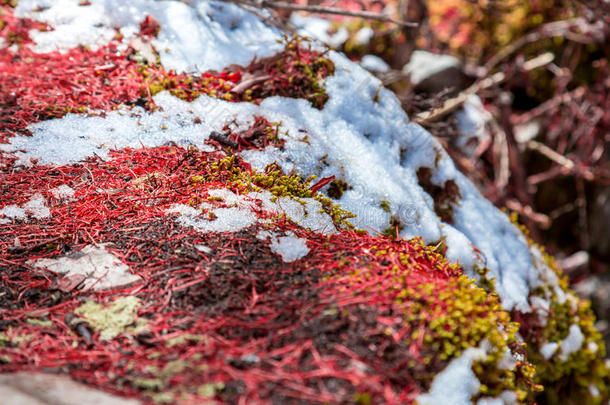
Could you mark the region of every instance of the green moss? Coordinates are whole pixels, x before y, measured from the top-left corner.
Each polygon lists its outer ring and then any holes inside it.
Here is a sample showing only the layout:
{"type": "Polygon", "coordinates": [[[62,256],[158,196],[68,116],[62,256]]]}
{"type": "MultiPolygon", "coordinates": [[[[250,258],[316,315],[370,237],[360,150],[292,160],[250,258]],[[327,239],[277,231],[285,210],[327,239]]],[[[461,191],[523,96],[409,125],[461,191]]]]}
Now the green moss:
{"type": "MultiPolygon", "coordinates": [[[[545,404],[599,404],[609,399],[610,371],[605,361],[606,349],[600,333],[594,327],[595,318],[588,301],[579,299],[568,287],[568,280],[559,268],[552,257],[545,252],[544,248],[536,244],[528,237],[528,242],[531,248],[540,251],[543,260],[533,260],[539,271],[543,273],[550,270],[556,279],[558,285],[544,284],[531,293],[529,297],[539,297],[550,303],[549,313],[545,323],[540,321],[537,313],[519,315],[524,319],[520,332],[528,342],[527,351],[528,356],[537,369],[535,381],[546,388],[541,395],[545,404]],[[572,325],[578,325],[585,340],[579,350],[571,354],[564,361],[559,355],[560,349],[548,360],[541,355],[540,348],[547,342],[560,342],[567,337],[572,325]],[[599,392],[600,396],[592,396],[590,387],[595,387],[599,392]],[[556,288],[561,290],[566,299],[559,299],[556,288]]],[[[511,214],[511,221],[528,236],[528,231],[524,226],[519,224],[517,214],[511,214]]]]}
{"type": "Polygon", "coordinates": [[[144,390],[157,391],[162,389],[164,385],[162,380],[158,378],[137,378],[133,381],[133,385],[137,388],[144,390]]]}
{"type": "MultiPolygon", "coordinates": [[[[389,269],[393,279],[390,284],[384,283],[383,294],[390,294],[398,307],[403,308],[404,325],[410,329],[403,339],[421,357],[406,365],[413,370],[414,378],[428,384],[445,365],[471,347],[482,347],[486,349],[487,357],[473,364],[473,370],[482,384],[479,396],[495,396],[507,390],[516,392],[522,403],[528,403],[539,388],[533,380],[534,366],[527,361],[525,355],[512,369],[499,366],[505,357],[523,350],[516,337],[519,325],[511,321],[510,314],[503,310],[497,295],[486,291],[465,275],[459,275],[459,267],[455,264],[449,264],[438,248],[424,245],[420,238],[408,242],[414,249],[410,252],[396,252],[395,245],[374,246],[369,249],[377,260],[400,264],[389,269]],[[448,274],[447,278],[423,277],[416,274],[421,271],[428,272],[433,271],[448,274]],[[424,262],[434,266],[434,270],[422,266],[424,262]]],[[[356,269],[352,276],[354,282],[367,284],[379,274],[376,270],[356,269]]]]}
{"type": "Polygon", "coordinates": [[[380,206],[385,212],[390,213],[391,211],[391,209],[390,202],[384,199],[385,200],[381,200],[380,205],[380,206]]]}
{"type": "Polygon", "coordinates": [[[298,201],[305,198],[312,198],[321,203],[322,210],[332,218],[336,226],[347,229],[354,228],[347,220],[356,216],[348,211],[342,209],[329,198],[317,193],[312,192],[310,183],[314,177],[305,180],[295,175],[285,176],[279,166],[272,164],[266,167],[264,171],[248,170],[242,167],[239,160],[234,154],[213,162],[202,162],[203,167],[196,167],[202,174],[191,176],[190,183],[212,183],[216,181],[222,181],[227,183],[228,188],[241,193],[266,190],[276,198],[287,197],[292,198],[298,201]]]}

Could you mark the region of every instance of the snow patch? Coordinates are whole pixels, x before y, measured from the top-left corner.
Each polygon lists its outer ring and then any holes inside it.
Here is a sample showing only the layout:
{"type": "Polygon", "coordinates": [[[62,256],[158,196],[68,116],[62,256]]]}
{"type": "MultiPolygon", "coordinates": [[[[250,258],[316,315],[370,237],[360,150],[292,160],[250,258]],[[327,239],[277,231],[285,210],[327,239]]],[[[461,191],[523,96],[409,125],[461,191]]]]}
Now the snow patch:
{"type": "Polygon", "coordinates": [[[332,28],[330,21],[316,17],[306,16],[296,13],[291,13],[290,22],[297,27],[298,34],[306,37],[310,37],[333,47],[339,47],[349,39],[349,34],[346,28],[342,27],[336,32],[332,34],[329,34],[332,28]]]}
{"type": "Polygon", "coordinates": [[[559,359],[562,361],[567,361],[570,355],[580,350],[585,340],[585,338],[579,326],[575,324],[572,324],[569,329],[568,336],[560,342],[548,342],[542,345],[539,351],[546,360],[550,359],[557,351],[559,348],[559,359]]]}
{"type": "Polygon", "coordinates": [[[580,350],[585,339],[579,326],[575,324],[572,324],[569,329],[569,333],[567,337],[561,342],[561,346],[559,358],[563,361],[567,360],[570,354],[574,353],[580,350]]]}
{"type": "Polygon", "coordinates": [[[410,75],[410,81],[415,85],[420,83],[426,79],[446,69],[459,66],[461,62],[456,58],[449,55],[440,55],[421,50],[416,50],[412,53],[410,61],[403,67],[403,73],[410,75]]]}
{"type": "Polygon", "coordinates": [[[245,195],[239,195],[225,189],[215,189],[207,191],[211,197],[221,198],[228,207],[217,207],[209,203],[202,203],[197,209],[183,204],[177,204],[171,207],[167,212],[180,214],[178,220],[183,226],[191,226],[203,232],[236,232],[253,225],[258,222],[265,223],[258,218],[257,211],[262,210],[272,215],[284,215],[302,227],[308,229],[325,234],[335,233],[336,231],[331,217],[322,210],[322,205],[316,200],[309,198],[300,199],[302,202],[296,201],[288,197],[275,198],[269,191],[257,192],[252,192],[245,195]]]}
{"type": "Polygon", "coordinates": [[[554,354],[557,350],[559,346],[559,344],[555,342],[547,342],[541,346],[540,351],[541,354],[545,360],[549,360],[554,354]]]}
{"type": "Polygon", "coordinates": [[[382,59],[377,56],[373,55],[366,55],[360,60],[360,65],[364,68],[370,71],[375,72],[384,73],[390,71],[390,66],[382,59]]]}
{"type": "Polygon", "coordinates": [[[79,6],[80,0],[20,0],[14,13],[19,17],[25,17],[50,24],[55,29],[47,32],[32,30],[30,34],[35,43],[34,50],[42,53],[56,50],[65,51],[80,45],[96,49],[108,43],[116,34],[115,29],[120,29],[126,43],[139,31],[139,24],[148,15],[152,15],[162,26],[156,39],[152,42],[160,55],[163,66],[180,72],[187,71],[202,72],[213,69],[220,70],[233,63],[246,65],[256,56],[261,57],[270,56],[283,48],[279,42],[281,35],[277,29],[268,26],[252,14],[235,5],[217,1],[195,0],[191,2],[192,6],[176,1],[159,2],[144,0],[93,0],[89,6],[79,6]]]}
{"type": "Polygon", "coordinates": [[[74,199],[75,191],[75,190],[65,184],[63,184],[59,186],[50,190],[50,192],[56,199],[60,200],[69,201],[74,199]]]}
{"type": "Polygon", "coordinates": [[[287,232],[285,236],[279,236],[274,233],[266,231],[262,231],[257,234],[257,238],[262,239],[270,239],[271,241],[270,247],[271,251],[281,256],[283,261],[287,263],[293,262],[306,256],[310,250],[307,246],[307,240],[296,236],[291,232],[287,232]]]}
{"type": "Polygon", "coordinates": [[[486,355],[486,351],[481,348],[468,348],[457,358],[453,359],[445,369],[435,376],[430,389],[428,393],[419,395],[416,400],[419,405],[472,405],[471,397],[479,392],[480,387],[480,383],[472,369],[473,362],[484,359],[486,355]]]}
{"type": "Polygon", "coordinates": [[[105,249],[106,244],[99,247],[88,245],[80,251],[69,256],[54,258],[46,258],[35,261],[33,265],[40,268],[46,268],[51,271],[61,274],[65,277],[83,276],[83,282],[86,289],[92,288],[97,291],[108,289],[114,289],[139,281],[140,277],[130,273],[128,266],[121,262],[121,260],[105,249]]]}
{"type": "Polygon", "coordinates": [[[46,204],[46,201],[42,195],[36,192],[22,207],[15,205],[4,206],[0,211],[0,224],[9,223],[12,219],[25,220],[29,214],[36,219],[41,219],[50,217],[50,211],[46,204]]]}

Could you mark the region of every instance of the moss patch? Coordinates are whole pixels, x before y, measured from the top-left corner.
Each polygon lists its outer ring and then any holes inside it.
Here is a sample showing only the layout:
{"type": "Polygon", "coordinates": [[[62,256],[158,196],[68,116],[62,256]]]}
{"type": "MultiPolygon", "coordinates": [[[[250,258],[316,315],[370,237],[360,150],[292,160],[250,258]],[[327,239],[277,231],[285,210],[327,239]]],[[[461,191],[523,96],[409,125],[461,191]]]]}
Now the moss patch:
{"type": "Polygon", "coordinates": [[[73,320],[73,322],[84,321],[88,323],[94,330],[100,332],[100,340],[107,340],[112,339],[122,333],[129,331],[134,331],[140,329],[144,326],[144,321],[137,318],[137,311],[140,304],[140,300],[133,296],[127,296],[118,298],[106,307],[93,301],[89,301],[75,309],[74,313],[80,317],[73,320]]]}

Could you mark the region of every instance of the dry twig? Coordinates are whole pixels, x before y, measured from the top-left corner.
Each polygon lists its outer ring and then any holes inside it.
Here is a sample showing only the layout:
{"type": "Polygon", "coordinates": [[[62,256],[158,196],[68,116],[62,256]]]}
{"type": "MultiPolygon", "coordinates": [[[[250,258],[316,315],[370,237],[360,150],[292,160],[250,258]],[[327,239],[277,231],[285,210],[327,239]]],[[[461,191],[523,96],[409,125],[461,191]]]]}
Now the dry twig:
{"type": "MultiPolygon", "coordinates": [[[[502,72],[498,72],[488,77],[486,77],[476,82],[453,98],[448,100],[439,108],[417,114],[414,119],[415,122],[425,126],[454,111],[462,105],[469,96],[478,92],[481,90],[489,88],[502,82],[506,79],[506,75],[502,72]]],[[[525,62],[522,67],[526,72],[551,63],[554,57],[553,53],[547,52],[525,62]]]]}
{"type": "Polygon", "coordinates": [[[355,11],[332,7],[313,5],[302,5],[279,1],[257,0],[223,0],[223,1],[246,6],[262,9],[266,8],[271,9],[298,11],[303,11],[312,13],[337,15],[361,18],[375,20],[395,24],[404,27],[418,27],[416,22],[396,20],[385,14],[366,11],[355,11]]]}

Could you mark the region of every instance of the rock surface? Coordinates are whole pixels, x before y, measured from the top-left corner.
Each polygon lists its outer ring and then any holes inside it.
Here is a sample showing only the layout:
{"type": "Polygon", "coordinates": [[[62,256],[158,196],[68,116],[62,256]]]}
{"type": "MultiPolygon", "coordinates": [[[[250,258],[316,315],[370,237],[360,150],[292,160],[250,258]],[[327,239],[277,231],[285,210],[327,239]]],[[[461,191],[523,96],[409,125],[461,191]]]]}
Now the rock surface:
{"type": "Polygon", "coordinates": [[[510,219],[481,196],[429,133],[409,121],[394,96],[375,78],[343,56],[302,39],[282,39],[282,33],[241,8],[222,2],[91,1],[41,2],[22,0],[14,10],[4,5],[0,67],[1,112],[0,265],[3,269],[0,287],[0,371],[52,369],[99,388],[151,403],[195,403],[213,399],[225,403],[430,403],[447,397],[450,386],[454,403],[532,403],[537,400],[600,403],[606,400],[608,371],[603,359],[606,354],[587,303],[572,294],[554,263],[510,219]],[[96,265],[83,272],[59,269],[59,263],[80,263],[99,250],[102,245],[114,255],[103,276],[96,265]],[[119,271],[121,281],[96,285],[77,277],[107,278],[119,271]],[[159,62],[151,60],[151,45],[159,62]]]}

